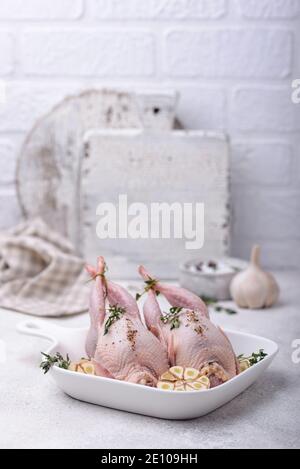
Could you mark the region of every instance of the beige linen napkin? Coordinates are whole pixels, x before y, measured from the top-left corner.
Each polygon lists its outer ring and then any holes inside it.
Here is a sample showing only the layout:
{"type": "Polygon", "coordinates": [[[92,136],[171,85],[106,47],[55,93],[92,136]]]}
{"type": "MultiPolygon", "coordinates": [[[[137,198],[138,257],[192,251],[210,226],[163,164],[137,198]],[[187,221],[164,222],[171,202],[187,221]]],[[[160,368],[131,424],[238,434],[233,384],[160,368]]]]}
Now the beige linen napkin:
{"type": "Polygon", "coordinates": [[[88,306],[88,288],[86,284],[87,276],[84,271],[84,261],[77,257],[72,246],[69,241],[51,229],[39,218],[22,224],[0,236],[0,307],[12,309],[25,313],[40,316],[59,316],[76,314],[86,311],[88,306]]]}

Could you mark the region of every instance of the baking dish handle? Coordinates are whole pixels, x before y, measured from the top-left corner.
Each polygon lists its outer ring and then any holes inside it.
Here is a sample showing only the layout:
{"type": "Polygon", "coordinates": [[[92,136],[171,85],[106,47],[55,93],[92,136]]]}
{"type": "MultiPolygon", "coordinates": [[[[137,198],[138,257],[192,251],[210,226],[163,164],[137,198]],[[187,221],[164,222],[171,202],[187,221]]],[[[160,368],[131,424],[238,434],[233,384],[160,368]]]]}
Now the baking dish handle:
{"type": "Polygon", "coordinates": [[[35,320],[29,319],[21,322],[17,325],[17,331],[22,334],[39,337],[47,339],[53,342],[57,342],[59,340],[60,332],[62,328],[51,323],[51,322],[40,320],[35,320]]]}

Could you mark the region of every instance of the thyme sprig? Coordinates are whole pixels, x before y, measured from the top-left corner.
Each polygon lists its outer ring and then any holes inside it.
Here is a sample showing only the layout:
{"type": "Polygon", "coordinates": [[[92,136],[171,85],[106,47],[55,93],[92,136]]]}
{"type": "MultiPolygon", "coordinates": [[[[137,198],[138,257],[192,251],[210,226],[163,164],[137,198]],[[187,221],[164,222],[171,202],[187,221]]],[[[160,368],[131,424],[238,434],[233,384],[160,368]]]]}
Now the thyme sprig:
{"type": "MultiPolygon", "coordinates": [[[[151,289],[153,289],[157,283],[157,280],[150,277],[145,282],[146,286],[145,286],[143,291],[141,292],[143,293],[137,293],[136,296],[136,301],[137,301],[146,293],[151,289]]],[[[156,295],[158,296],[159,294],[159,292],[155,290],[156,295]]]]}
{"type": "Polygon", "coordinates": [[[105,335],[108,333],[109,329],[116,321],[120,319],[125,312],[125,308],[120,307],[117,305],[113,305],[115,306],[109,306],[108,313],[109,311],[109,316],[105,323],[104,334],[105,335]]]}
{"type": "Polygon", "coordinates": [[[230,315],[234,315],[237,314],[237,311],[231,308],[228,308],[220,305],[218,301],[218,300],[209,297],[201,296],[201,298],[207,306],[211,306],[215,312],[221,313],[223,312],[230,315]]]}
{"type": "Polygon", "coordinates": [[[250,366],[252,366],[258,363],[264,359],[268,354],[264,352],[264,349],[260,349],[258,353],[252,353],[252,355],[248,357],[247,357],[243,354],[239,355],[237,358],[239,362],[243,361],[248,360],[250,364],[250,366]]]}
{"type": "Polygon", "coordinates": [[[69,357],[67,353],[66,358],[65,358],[58,352],[56,352],[56,354],[52,356],[48,354],[41,352],[44,358],[40,364],[40,367],[43,371],[45,375],[54,365],[56,365],[60,368],[67,369],[69,368],[71,362],[69,357]]]}
{"type": "Polygon", "coordinates": [[[161,315],[160,320],[165,324],[170,324],[170,330],[172,330],[176,328],[179,328],[181,323],[179,317],[181,312],[183,308],[181,307],[171,307],[168,313],[161,315]]]}

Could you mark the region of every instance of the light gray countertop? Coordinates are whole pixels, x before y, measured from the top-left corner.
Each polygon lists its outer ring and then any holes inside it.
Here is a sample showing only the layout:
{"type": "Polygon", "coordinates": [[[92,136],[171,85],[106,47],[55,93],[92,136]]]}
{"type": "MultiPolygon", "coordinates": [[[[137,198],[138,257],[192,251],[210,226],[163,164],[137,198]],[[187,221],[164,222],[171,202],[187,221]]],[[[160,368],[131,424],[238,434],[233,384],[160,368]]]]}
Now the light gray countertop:
{"type": "MultiPolygon", "coordinates": [[[[280,303],[272,309],[261,311],[240,311],[236,316],[228,316],[222,313],[212,313],[212,320],[224,327],[265,336],[278,342],[280,347],[279,354],[265,376],[233,401],[207,416],[192,421],[166,421],[95,406],[74,400],[62,393],[48,377],[44,377],[38,367],[40,360],[40,351],[47,349],[48,344],[45,340],[19,335],[16,331],[17,322],[24,320],[24,315],[6,310],[0,310],[0,396],[0,448],[7,448],[204,448],[300,448],[300,365],[292,362],[292,342],[300,337],[300,273],[283,272],[277,275],[282,291],[280,303]]],[[[76,317],[50,320],[69,327],[86,325],[88,320],[87,314],[76,317]]]]}

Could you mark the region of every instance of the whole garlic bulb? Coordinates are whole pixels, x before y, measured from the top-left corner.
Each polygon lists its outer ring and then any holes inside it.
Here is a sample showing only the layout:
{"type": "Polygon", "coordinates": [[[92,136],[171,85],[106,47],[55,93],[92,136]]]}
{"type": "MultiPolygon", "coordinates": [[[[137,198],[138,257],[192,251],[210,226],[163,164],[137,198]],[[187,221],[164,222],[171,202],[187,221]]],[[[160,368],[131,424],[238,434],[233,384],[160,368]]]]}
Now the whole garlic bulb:
{"type": "Polygon", "coordinates": [[[274,277],[270,273],[263,271],[259,264],[260,252],[260,247],[257,245],[252,248],[250,265],[246,270],[236,275],[233,279],[231,283],[230,289],[232,297],[237,305],[242,308],[260,309],[263,308],[270,307],[278,300],[279,292],[279,287],[274,277]]]}

